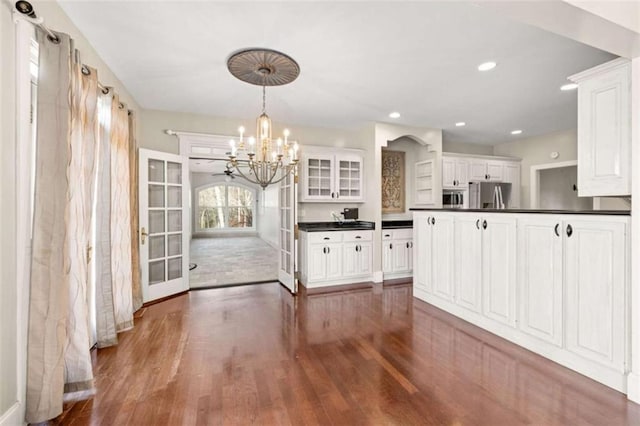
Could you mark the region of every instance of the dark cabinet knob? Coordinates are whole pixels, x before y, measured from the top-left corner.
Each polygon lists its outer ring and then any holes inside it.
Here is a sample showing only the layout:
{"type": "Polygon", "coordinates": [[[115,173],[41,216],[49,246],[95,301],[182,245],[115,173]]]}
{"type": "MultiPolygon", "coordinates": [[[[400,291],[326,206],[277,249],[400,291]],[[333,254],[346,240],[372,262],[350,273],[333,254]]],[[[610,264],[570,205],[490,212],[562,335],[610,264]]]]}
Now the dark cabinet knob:
{"type": "Polygon", "coordinates": [[[571,224],[567,225],[566,233],[568,237],[571,237],[573,233],[573,229],[571,225],[569,225],[571,224]]]}
{"type": "Polygon", "coordinates": [[[483,227],[483,229],[487,229],[488,224],[486,220],[484,220],[482,225],[483,227]]]}

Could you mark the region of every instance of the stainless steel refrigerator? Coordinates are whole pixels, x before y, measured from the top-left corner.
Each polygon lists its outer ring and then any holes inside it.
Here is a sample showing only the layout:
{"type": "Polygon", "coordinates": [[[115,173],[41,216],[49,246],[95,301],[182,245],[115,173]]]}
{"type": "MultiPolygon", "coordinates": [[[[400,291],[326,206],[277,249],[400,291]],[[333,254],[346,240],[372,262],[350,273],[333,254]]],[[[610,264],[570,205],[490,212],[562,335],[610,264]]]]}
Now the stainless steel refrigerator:
{"type": "Polygon", "coordinates": [[[469,182],[469,208],[476,209],[504,209],[510,207],[511,191],[511,183],[487,182],[469,182]]]}

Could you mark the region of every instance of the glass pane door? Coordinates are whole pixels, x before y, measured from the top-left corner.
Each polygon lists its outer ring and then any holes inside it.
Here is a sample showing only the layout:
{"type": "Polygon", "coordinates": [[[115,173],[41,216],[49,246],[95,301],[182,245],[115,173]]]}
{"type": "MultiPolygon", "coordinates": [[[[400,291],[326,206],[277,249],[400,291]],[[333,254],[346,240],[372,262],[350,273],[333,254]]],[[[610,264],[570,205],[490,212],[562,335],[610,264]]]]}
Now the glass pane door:
{"type": "Polygon", "coordinates": [[[140,240],[142,269],[143,294],[146,302],[188,289],[188,253],[183,252],[188,243],[188,216],[186,212],[188,191],[188,176],[185,164],[186,159],[175,155],[140,149],[140,240]]]}

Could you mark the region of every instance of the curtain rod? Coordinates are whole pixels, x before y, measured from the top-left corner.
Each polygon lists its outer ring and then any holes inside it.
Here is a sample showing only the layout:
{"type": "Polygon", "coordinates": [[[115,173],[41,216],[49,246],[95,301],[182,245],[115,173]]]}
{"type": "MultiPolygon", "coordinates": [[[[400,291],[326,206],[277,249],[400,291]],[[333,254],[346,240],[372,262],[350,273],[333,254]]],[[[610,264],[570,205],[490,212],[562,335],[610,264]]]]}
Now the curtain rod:
{"type": "MultiPolygon", "coordinates": [[[[44,19],[36,15],[32,5],[28,1],[20,0],[15,3],[15,9],[19,12],[27,17],[27,20],[47,33],[47,38],[52,42],[58,44],[60,41],[57,35],[44,24],[44,19]]],[[[110,88],[98,82],[97,85],[103,94],[109,94],[110,88]]],[[[90,75],[91,73],[90,68],[83,64],[81,70],[84,75],[90,75]]],[[[119,106],[120,109],[124,109],[124,104],[120,101],[119,106]]],[[[129,116],[132,111],[128,111],[129,116]]]]}

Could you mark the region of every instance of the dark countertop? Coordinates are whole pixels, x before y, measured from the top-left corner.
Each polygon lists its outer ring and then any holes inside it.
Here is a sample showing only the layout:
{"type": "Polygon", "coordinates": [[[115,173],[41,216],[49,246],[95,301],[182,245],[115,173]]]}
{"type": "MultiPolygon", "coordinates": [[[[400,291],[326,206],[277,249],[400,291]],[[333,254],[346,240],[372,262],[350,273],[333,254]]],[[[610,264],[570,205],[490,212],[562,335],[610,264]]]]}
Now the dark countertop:
{"type": "Polygon", "coordinates": [[[337,222],[299,222],[298,225],[300,231],[309,232],[344,231],[357,230],[375,230],[375,223],[367,221],[346,221],[341,224],[337,222]]]}
{"type": "Polygon", "coordinates": [[[435,211],[458,212],[469,212],[492,213],[508,213],[553,214],[563,214],[586,215],[630,215],[631,211],[617,210],[554,210],[532,209],[466,209],[444,208],[410,208],[411,211],[435,211]]]}
{"type": "Polygon", "coordinates": [[[394,220],[384,221],[383,219],[382,224],[382,229],[394,229],[413,228],[413,220],[394,220]]]}

